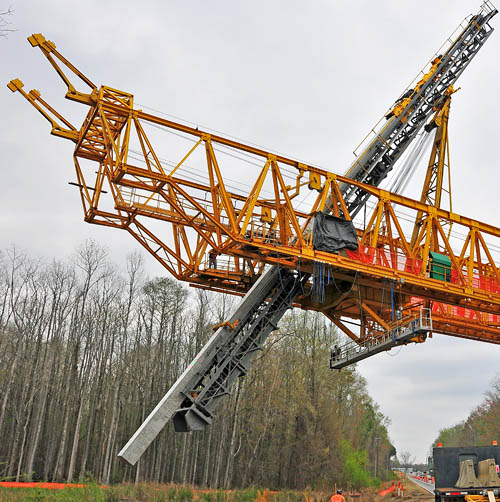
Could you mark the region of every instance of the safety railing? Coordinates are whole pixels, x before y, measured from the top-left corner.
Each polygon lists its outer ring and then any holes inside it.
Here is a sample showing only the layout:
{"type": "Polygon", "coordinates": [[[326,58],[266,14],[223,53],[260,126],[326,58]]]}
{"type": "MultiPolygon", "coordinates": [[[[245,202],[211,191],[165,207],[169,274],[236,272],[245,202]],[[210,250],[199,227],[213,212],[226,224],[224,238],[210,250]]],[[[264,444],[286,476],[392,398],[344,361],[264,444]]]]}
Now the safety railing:
{"type": "Polygon", "coordinates": [[[428,332],[432,332],[432,314],[431,309],[422,307],[417,314],[413,315],[394,321],[393,328],[389,331],[381,332],[376,336],[369,337],[359,342],[353,341],[349,342],[342,346],[336,346],[331,350],[330,365],[331,369],[344,366],[351,362],[355,362],[376,353],[389,349],[394,346],[407,342],[412,338],[428,332]]]}
{"type": "Polygon", "coordinates": [[[497,10],[496,9],[495,6],[492,4],[490,0],[485,0],[481,6],[481,10],[485,12],[486,13],[490,13],[497,10]]]}
{"type": "MultiPolygon", "coordinates": [[[[481,312],[461,306],[445,304],[440,302],[432,302],[432,313],[438,316],[453,319],[453,318],[464,319],[471,321],[472,320],[481,323],[500,326],[500,314],[481,312]]],[[[416,297],[411,297],[410,303],[416,305],[423,303],[424,299],[416,297]]]]}
{"type": "MultiPolygon", "coordinates": [[[[418,275],[422,273],[422,259],[409,257],[401,252],[391,250],[386,247],[375,248],[367,246],[360,246],[359,251],[352,251],[346,250],[346,253],[349,258],[357,260],[365,264],[381,266],[418,275]]],[[[429,278],[438,280],[446,283],[457,284],[461,284],[461,277],[468,282],[471,287],[493,293],[500,293],[500,284],[496,277],[481,275],[477,270],[473,270],[469,282],[467,269],[465,265],[461,269],[457,269],[450,265],[439,263],[429,259],[426,269],[423,273],[429,278]]]]}

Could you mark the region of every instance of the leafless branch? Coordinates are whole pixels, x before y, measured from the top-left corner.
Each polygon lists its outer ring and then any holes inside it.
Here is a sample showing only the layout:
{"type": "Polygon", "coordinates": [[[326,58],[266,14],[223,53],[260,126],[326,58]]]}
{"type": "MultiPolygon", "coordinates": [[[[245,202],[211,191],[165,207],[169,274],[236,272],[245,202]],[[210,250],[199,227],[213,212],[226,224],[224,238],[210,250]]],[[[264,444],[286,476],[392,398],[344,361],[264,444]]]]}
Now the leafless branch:
{"type": "Polygon", "coordinates": [[[11,24],[8,20],[7,22],[7,17],[13,15],[14,11],[10,6],[7,10],[1,11],[0,12],[0,37],[7,37],[9,32],[13,32],[18,30],[9,27],[12,23],[11,24]]]}

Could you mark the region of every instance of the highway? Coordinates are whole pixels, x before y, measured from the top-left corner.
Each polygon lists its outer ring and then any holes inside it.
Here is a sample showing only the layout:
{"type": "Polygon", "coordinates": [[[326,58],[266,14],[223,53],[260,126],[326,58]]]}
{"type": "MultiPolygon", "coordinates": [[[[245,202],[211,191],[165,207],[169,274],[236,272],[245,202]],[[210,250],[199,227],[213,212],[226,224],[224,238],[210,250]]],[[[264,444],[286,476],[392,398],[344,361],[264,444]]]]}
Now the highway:
{"type": "Polygon", "coordinates": [[[434,484],[429,482],[426,482],[422,480],[416,478],[410,475],[407,475],[408,480],[409,480],[421,487],[427,491],[433,494],[434,492],[434,484]]]}

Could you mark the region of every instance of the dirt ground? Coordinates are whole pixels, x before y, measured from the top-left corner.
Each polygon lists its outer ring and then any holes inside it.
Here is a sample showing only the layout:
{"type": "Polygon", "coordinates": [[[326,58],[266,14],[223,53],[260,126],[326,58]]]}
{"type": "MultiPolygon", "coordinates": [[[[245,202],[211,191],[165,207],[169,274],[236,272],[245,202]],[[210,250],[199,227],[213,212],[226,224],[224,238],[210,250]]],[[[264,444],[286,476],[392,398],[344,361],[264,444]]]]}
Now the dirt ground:
{"type": "Polygon", "coordinates": [[[434,495],[428,492],[424,489],[409,480],[404,480],[404,486],[405,490],[404,493],[403,498],[398,498],[397,493],[397,489],[393,492],[385,497],[379,496],[375,496],[375,502],[394,502],[398,501],[405,502],[434,502],[434,495]]]}
{"type": "MultiPolygon", "coordinates": [[[[58,490],[51,490],[39,488],[6,488],[0,485],[0,502],[23,502],[30,500],[40,502],[77,502],[95,500],[114,502],[120,501],[135,502],[246,502],[328,502],[332,493],[309,492],[305,493],[297,492],[272,492],[268,491],[242,490],[234,492],[228,492],[204,490],[193,490],[189,487],[182,487],[148,484],[146,485],[118,485],[101,490],[97,485],[86,485],[82,488],[58,490]]],[[[403,499],[397,496],[397,489],[393,492],[382,497],[373,488],[362,490],[360,495],[352,496],[346,492],[346,502],[434,502],[434,496],[407,479],[404,483],[405,490],[403,499]]],[[[388,489],[392,484],[388,482],[378,489],[388,489]]]]}

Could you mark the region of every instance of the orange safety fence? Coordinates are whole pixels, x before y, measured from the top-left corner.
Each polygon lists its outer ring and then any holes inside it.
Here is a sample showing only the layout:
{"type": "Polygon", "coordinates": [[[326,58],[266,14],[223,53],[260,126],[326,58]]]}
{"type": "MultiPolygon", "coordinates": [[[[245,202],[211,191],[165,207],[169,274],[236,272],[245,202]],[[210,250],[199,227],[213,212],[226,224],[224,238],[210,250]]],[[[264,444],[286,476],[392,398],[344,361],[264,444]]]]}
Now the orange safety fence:
{"type": "MultiPolygon", "coordinates": [[[[433,301],[432,308],[432,312],[440,316],[452,319],[454,318],[475,320],[479,322],[487,323],[493,325],[500,325],[500,315],[481,312],[463,307],[455,306],[433,301]]],[[[410,301],[412,305],[419,305],[423,304],[424,299],[416,297],[411,297],[410,301]]]]}
{"type": "MultiPolygon", "coordinates": [[[[377,265],[402,271],[417,275],[421,274],[422,260],[415,258],[410,258],[403,254],[385,249],[373,248],[369,246],[360,246],[357,251],[345,250],[347,256],[352,259],[367,264],[377,265]]],[[[447,317],[463,318],[485,322],[491,324],[500,325],[500,315],[489,313],[482,313],[468,308],[448,305],[438,302],[433,302],[432,311],[437,314],[447,317]]],[[[472,287],[491,293],[500,294],[500,284],[496,277],[488,277],[479,275],[478,271],[473,271],[471,283],[472,287]]],[[[444,278],[449,282],[453,284],[460,284],[459,275],[457,269],[440,266],[444,278]]],[[[410,302],[413,304],[422,303],[422,298],[412,297],[410,302]]],[[[464,277],[467,277],[467,271],[464,267],[461,271],[464,277]]]]}
{"type": "Polygon", "coordinates": [[[395,484],[392,485],[392,486],[387,489],[383,490],[378,492],[378,495],[383,496],[384,496],[394,491],[395,487],[395,484]]]}
{"type": "MultiPolygon", "coordinates": [[[[0,487],[11,488],[35,488],[52,489],[75,488],[81,488],[87,486],[83,484],[65,483],[41,482],[0,482],[0,487]]],[[[261,491],[258,491],[258,500],[267,500],[268,494],[276,494],[280,492],[270,490],[265,490],[261,491]]],[[[193,493],[212,493],[215,491],[211,489],[194,489],[193,493]]],[[[227,493],[232,490],[214,490],[227,493]]],[[[99,488],[106,488],[106,485],[99,485],[99,488]]]]}
{"type": "MultiPolygon", "coordinates": [[[[365,264],[377,265],[402,271],[416,275],[421,274],[422,260],[409,257],[399,252],[393,252],[384,248],[375,248],[368,246],[360,246],[357,251],[346,250],[346,253],[349,258],[359,261],[365,264]]],[[[484,276],[479,274],[477,270],[474,270],[471,278],[471,285],[473,288],[496,294],[500,294],[500,284],[496,276],[484,276]]],[[[460,284],[459,271],[453,268],[439,265],[440,272],[446,280],[443,282],[449,282],[453,284],[460,284]]],[[[477,315],[475,311],[461,307],[456,307],[450,314],[460,317],[471,318],[477,315]]],[[[500,323],[500,316],[493,314],[488,314],[488,322],[500,323]]],[[[467,269],[464,266],[460,271],[464,278],[468,277],[467,269]]]]}
{"type": "Polygon", "coordinates": [[[62,483],[36,482],[0,482],[0,487],[11,488],[35,488],[52,489],[75,488],[82,488],[87,485],[82,484],[62,483]]]}

